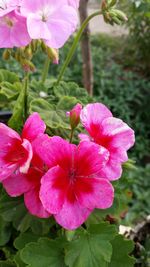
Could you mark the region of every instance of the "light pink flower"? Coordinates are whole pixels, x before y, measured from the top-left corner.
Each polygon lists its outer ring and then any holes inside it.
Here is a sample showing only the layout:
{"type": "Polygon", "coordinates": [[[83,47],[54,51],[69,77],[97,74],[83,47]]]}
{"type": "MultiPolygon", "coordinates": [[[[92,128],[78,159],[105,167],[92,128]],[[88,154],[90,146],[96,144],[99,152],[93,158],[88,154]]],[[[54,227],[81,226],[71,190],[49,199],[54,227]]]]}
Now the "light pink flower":
{"type": "Polygon", "coordinates": [[[0,181],[4,180],[18,171],[22,173],[27,173],[33,156],[33,153],[32,144],[38,136],[39,135],[44,133],[45,129],[45,125],[44,123],[39,116],[38,113],[33,113],[28,119],[26,122],[21,136],[16,132],[2,123],[0,123],[0,181]]]}
{"type": "Polygon", "coordinates": [[[87,218],[94,208],[106,209],[112,206],[114,194],[113,188],[109,181],[101,178],[98,174],[99,170],[106,164],[108,158],[108,154],[107,150],[91,142],[81,142],[78,146],[71,144],[59,137],[54,137],[50,138],[42,136],[38,141],[41,145],[37,147],[37,151],[49,168],[48,172],[42,177],[41,183],[40,198],[44,207],[49,213],[53,214],[57,222],[66,229],[74,229],[80,226],[87,218]]]}
{"type": "Polygon", "coordinates": [[[82,109],[82,105],[80,104],[76,104],[73,109],[69,112],[66,113],[67,116],[70,117],[70,124],[72,129],[76,128],[80,121],[80,114],[82,109]]]}
{"type": "Polygon", "coordinates": [[[51,214],[48,213],[44,208],[39,197],[39,193],[41,184],[40,184],[42,176],[45,174],[46,168],[42,161],[36,154],[34,150],[34,144],[33,146],[33,158],[31,164],[33,166],[29,169],[27,174],[23,174],[18,171],[10,176],[2,182],[5,189],[8,194],[13,197],[22,196],[20,195],[24,194],[24,199],[25,205],[29,212],[33,215],[42,218],[48,218],[51,214]]]}
{"type": "Polygon", "coordinates": [[[62,47],[69,37],[75,31],[77,24],[78,19],[76,10],[72,7],[66,4],[66,0],[38,0],[34,1],[28,0],[22,0],[21,11],[22,15],[27,16],[27,25],[29,34],[32,39],[43,39],[47,46],[58,49],[58,48],[62,47]]]}
{"type": "Polygon", "coordinates": [[[1,17],[0,18],[0,37],[1,35],[0,42],[0,48],[9,48],[25,46],[29,44],[31,40],[28,33],[26,23],[26,18],[22,17],[19,13],[17,13],[14,11],[12,11],[1,17]]]}
{"type": "Polygon", "coordinates": [[[128,161],[127,150],[133,146],[135,141],[134,131],[125,123],[121,120],[113,117],[112,114],[107,107],[99,103],[89,104],[81,111],[81,122],[87,131],[89,133],[90,137],[84,134],[79,135],[81,140],[90,140],[106,148],[109,152],[109,159],[105,167],[101,171],[101,176],[110,180],[115,180],[121,177],[122,171],[122,163],[128,161]]]}

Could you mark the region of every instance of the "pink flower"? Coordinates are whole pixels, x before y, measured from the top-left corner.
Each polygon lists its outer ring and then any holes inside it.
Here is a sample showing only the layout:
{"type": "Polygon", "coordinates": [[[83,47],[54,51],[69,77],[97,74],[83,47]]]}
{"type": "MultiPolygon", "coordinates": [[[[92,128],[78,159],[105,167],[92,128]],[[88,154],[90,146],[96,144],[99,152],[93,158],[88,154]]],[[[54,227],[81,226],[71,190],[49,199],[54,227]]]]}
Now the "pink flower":
{"type": "Polygon", "coordinates": [[[76,9],[80,8],[79,7],[79,4],[80,0],[68,0],[68,4],[71,6],[72,6],[76,9]]]}
{"type": "Polygon", "coordinates": [[[22,15],[27,16],[27,25],[29,34],[32,39],[43,39],[47,46],[58,49],[58,48],[62,47],[69,37],[76,29],[78,19],[76,10],[72,7],[66,4],[66,0],[38,0],[34,1],[28,0],[23,0],[22,2],[21,11],[22,15]]]}
{"type": "Polygon", "coordinates": [[[107,107],[99,103],[89,104],[81,111],[81,122],[87,131],[89,133],[90,137],[84,134],[79,135],[81,140],[90,140],[96,143],[105,148],[109,151],[109,159],[105,167],[100,170],[100,175],[104,178],[111,180],[115,180],[121,177],[122,171],[122,163],[128,161],[127,150],[133,146],[135,141],[134,131],[125,123],[123,121],[112,116],[112,114],[107,107]]]}
{"type": "Polygon", "coordinates": [[[0,16],[0,37],[1,35],[0,42],[0,48],[9,48],[25,46],[29,44],[31,40],[28,33],[26,23],[26,18],[22,17],[20,14],[15,12],[16,11],[12,11],[6,14],[7,15],[0,16]]]}
{"type": "Polygon", "coordinates": [[[32,167],[29,169],[27,174],[23,174],[19,172],[14,173],[2,182],[5,189],[8,194],[13,197],[22,196],[20,195],[24,194],[24,199],[25,205],[29,212],[33,215],[42,218],[46,218],[50,217],[51,213],[50,215],[44,208],[39,197],[39,193],[41,184],[40,184],[42,176],[44,175],[46,171],[46,167],[36,154],[35,152],[34,145],[34,141],[33,144],[33,158],[31,163],[32,167]]]}
{"type": "Polygon", "coordinates": [[[38,113],[33,113],[28,119],[25,124],[23,130],[21,137],[17,132],[16,132],[2,123],[0,123],[0,181],[2,181],[17,172],[23,173],[27,173],[33,156],[33,153],[32,144],[38,136],[39,135],[44,133],[45,129],[45,125],[44,123],[39,116],[38,113]]]}
{"type": "Polygon", "coordinates": [[[80,104],[76,104],[74,108],[69,112],[65,113],[68,114],[66,115],[70,117],[70,124],[72,129],[76,128],[80,121],[80,114],[82,109],[82,105],[80,104]]]}
{"type": "Polygon", "coordinates": [[[50,168],[42,178],[41,183],[40,198],[46,211],[53,214],[57,222],[66,229],[72,230],[80,226],[87,218],[92,211],[96,208],[105,209],[110,207],[113,202],[114,193],[113,188],[109,181],[101,178],[98,174],[100,169],[106,164],[108,157],[108,153],[106,149],[91,142],[81,142],[78,146],[71,144],[59,137],[55,137],[49,138],[43,136],[36,141],[42,144],[36,148],[37,152],[42,158],[48,167],[50,168]]]}

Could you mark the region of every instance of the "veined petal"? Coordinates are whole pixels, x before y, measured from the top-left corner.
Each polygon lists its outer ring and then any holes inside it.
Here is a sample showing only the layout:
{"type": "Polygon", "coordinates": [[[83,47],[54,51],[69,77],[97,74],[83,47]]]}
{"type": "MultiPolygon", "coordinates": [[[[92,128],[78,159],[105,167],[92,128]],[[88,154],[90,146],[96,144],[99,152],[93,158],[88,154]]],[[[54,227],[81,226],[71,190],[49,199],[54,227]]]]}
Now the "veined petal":
{"type": "Polygon", "coordinates": [[[104,167],[106,164],[109,158],[109,151],[103,147],[97,144],[96,143],[83,141],[79,144],[78,149],[76,166],[77,170],[77,176],[88,176],[96,174],[100,171],[100,169],[104,167]]]}
{"type": "Polygon", "coordinates": [[[106,209],[112,206],[113,201],[114,197],[114,190],[112,186],[109,181],[105,179],[87,178],[82,178],[78,179],[75,185],[75,190],[77,198],[80,204],[81,205],[87,208],[92,209],[97,208],[102,209],[106,209]]]}
{"type": "Polygon", "coordinates": [[[46,126],[44,122],[41,118],[39,114],[35,112],[31,115],[30,115],[25,124],[22,132],[22,138],[25,139],[30,140],[28,141],[33,142],[40,134],[44,134],[45,130],[46,130],[46,126]]]}
{"type": "Polygon", "coordinates": [[[55,214],[59,212],[61,210],[64,203],[65,199],[69,184],[69,179],[68,181],[67,173],[62,169],[59,166],[51,168],[44,176],[43,176],[41,181],[40,198],[45,209],[50,213],[55,214]]]}
{"type": "Polygon", "coordinates": [[[81,122],[82,124],[89,133],[91,136],[95,138],[97,135],[97,133],[100,129],[100,125],[105,118],[112,117],[112,114],[106,106],[102,104],[98,103],[93,103],[95,104],[89,104],[85,106],[81,112],[80,119],[81,117],[81,122]]]}
{"type": "Polygon", "coordinates": [[[86,208],[80,205],[79,202],[76,201],[73,203],[70,202],[66,199],[63,205],[63,207],[59,213],[55,215],[54,216],[58,224],[59,224],[63,227],[68,230],[74,230],[81,226],[87,219],[90,214],[93,211],[91,210],[86,208]]]}
{"type": "Polygon", "coordinates": [[[31,214],[40,218],[47,218],[51,216],[51,214],[46,211],[43,206],[39,197],[39,192],[40,188],[38,186],[29,191],[24,194],[24,199],[25,205],[31,214]]]}

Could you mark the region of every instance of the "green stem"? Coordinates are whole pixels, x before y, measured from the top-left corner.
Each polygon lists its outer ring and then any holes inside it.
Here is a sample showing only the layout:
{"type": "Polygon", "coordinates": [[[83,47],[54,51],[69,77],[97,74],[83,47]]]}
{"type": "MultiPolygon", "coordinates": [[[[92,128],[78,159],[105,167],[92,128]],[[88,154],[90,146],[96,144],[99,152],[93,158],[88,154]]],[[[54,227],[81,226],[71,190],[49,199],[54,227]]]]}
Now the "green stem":
{"type": "Polygon", "coordinates": [[[74,130],[75,129],[71,129],[70,139],[70,143],[72,143],[74,130]]]}
{"type": "Polygon", "coordinates": [[[49,57],[47,57],[45,62],[43,71],[42,76],[42,83],[45,83],[46,78],[47,78],[50,64],[50,60],[49,57]]]}
{"type": "Polygon", "coordinates": [[[73,56],[78,44],[81,37],[90,20],[97,16],[102,14],[102,11],[98,11],[92,14],[84,21],[79,30],[77,33],[77,34],[71,47],[67,57],[62,67],[56,83],[57,86],[61,80],[63,75],[64,75],[65,70],[69,64],[73,56]]]}
{"type": "Polygon", "coordinates": [[[25,90],[24,97],[24,109],[25,121],[27,119],[28,115],[28,84],[29,78],[29,74],[28,71],[25,75],[24,82],[24,92],[25,90]]]}

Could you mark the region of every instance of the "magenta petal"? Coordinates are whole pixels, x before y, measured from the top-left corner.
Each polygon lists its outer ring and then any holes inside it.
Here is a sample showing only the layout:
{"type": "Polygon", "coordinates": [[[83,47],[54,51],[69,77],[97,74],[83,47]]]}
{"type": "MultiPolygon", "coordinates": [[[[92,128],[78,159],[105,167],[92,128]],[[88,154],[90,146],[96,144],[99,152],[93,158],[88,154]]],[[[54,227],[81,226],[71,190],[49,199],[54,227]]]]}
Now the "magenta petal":
{"type": "Polygon", "coordinates": [[[77,175],[80,176],[88,176],[96,174],[100,171],[100,169],[104,167],[106,164],[109,158],[109,151],[103,147],[97,144],[96,143],[83,141],[83,142],[80,143],[78,147],[77,160],[78,158],[77,165],[77,175]]]}
{"type": "Polygon", "coordinates": [[[116,180],[120,178],[122,174],[122,167],[121,163],[115,160],[110,158],[106,165],[105,166],[105,167],[100,170],[99,175],[101,177],[107,179],[111,181],[116,180]]]}
{"type": "Polygon", "coordinates": [[[112,117],[112,114],[106,106],[102,104],[98,103],[93,103],[95,104],[89,104],[85,106],[81,112],[80,119],[81,117],[81,122],[85,128],[89,133],[92,137],[95,137],[97,135],[97,131],[99,131],[101,122],[106,118],[111,117],[112,117]]]}
{"type": "Polygon", "coordinates": [[[111,137],[110,145],[110,149],[112,147],[120,147],[124,149],[125,150],[127,150],[134,145],[135,139],[134,131],[125,123],[121,120],[113,117],[112,118],[108,118],[103,121],[102,124],[102,133],[100,133],[104,136],[108,136],[111,137]]]}
{"type": "Polygon", "coordinates": [[[3,185],[6,191],[10,196],[15,197],[19,196],[26,192],[33,187],[32,186],[32,185],[26,175],[22,174],[18,172],[15,174],[13,174],[3,181],[3,185]]]}
{"type": "Polygon", "coordinates": [[[39,187],[36,187],[31,190],[25,193],[24,196],[25,205],[31,214],[40,218],[47,218],[51,216],[51,214],[46,211],[43,206],[39,197],[39,187]]]}
{"type": "Polygon", "coordinates": [[[21,163],[20,169],[19,169],[21,173],[27,173],[30,166],[31,161],[33,156],[33,153],[31,144],[28,140],[24,139],[22,145],[25,149],[26,151],[26,155],[25,160],[24,158],[22,165],[21,163]]]}
{"type": "Polygon", "coordinates": [[[76,190],[75,188],[77,198],[80,204],[81,205],[87,208],[91,209],[98,208],[102,209],[106,209],[112,206],[114,197],[114,190],[112,186],[109,181],[104,179],[86,178],[80,178],[76,183],[76,190]]]}
{"type": "Polygon", "coordinates": [[[49,167],[52,167],[58,165],[62,168],[67,170],[71,166],[72,162],[72,157],[74,157],[76,146],[71,144],[62,138],[57,136],[50,138],[46,135],[39,137],[36,141],[37,146],[36,147],[36,151],[40,158],[41,156],[43,160],[49,167]]]}
{"type": "Polygon", "coordinates": [[[90,143],[91,139],[90,136],[86,135],[88,134],[82,134],[82,133],[78,135],[79,139],[82,141],[89,141],[90,143]]]}
{"type": "Polygon", "coordinates": [[[46,129],[46,126],[44,122],[41,118],[39,114],[35,112],[31,115],[30,115],[25,124],[23,130],[22,134],[22,138],[28,139],[31,142],[35,140],[38,136],[39,135],[44,133],[46,129]]]}
{"type": "Polygon", "coordinates": [[[59,213],[55,215],[54,216],[58,224],[59,224],[63,227],[68,230],[74,230],[79,227],[85,222],[92,211],[91,210],[81,206],[78,202],[71,203],[66,199],[65,203],[64,203],[63,207],[59,213]]]}
{"type": "Polygon", "coordinates": [[[11,142],[11,139],[13,142],[13,139],[17,139],[21,140],[21,139],[18,133],[16,132],[15,131],[4,124],[2,123],[0,123],[0,147],[1,145],[5,145],[5,143],[11,142]]]}
{"type": "Polygon", "coordinates": [[[11,175],[15,172],[18,166],[17,164],[13,164],[9,165],[10,164],[6,165],[8,164],[4,165],[6,164],[1,165],[0,163],[0,181],[2,181],[9,177],[11,175]]]}
{"type": "Polygon", "coordinates": [[[50,213],[54,214],[58,213],[61,209],[65,200],[65,198],[69,183],[68,179],[67,174],[64,170],[57,166],[52,168],[43,176],[41,181],[40,198],[45,209],[50,213]]]}

